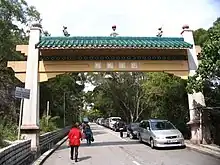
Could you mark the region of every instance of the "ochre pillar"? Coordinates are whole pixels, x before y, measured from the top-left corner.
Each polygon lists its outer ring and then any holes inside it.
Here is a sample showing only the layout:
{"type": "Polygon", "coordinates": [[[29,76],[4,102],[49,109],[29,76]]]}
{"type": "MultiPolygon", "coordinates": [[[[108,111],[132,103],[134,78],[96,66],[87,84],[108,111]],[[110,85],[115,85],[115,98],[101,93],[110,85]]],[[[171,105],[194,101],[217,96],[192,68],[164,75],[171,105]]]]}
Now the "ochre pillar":
{"type": "Polygon", "coordinates": [[[30,89],[30,99],[25,99],[24,101],[23,112],[21,130],[21,139],[31,139],[31,148],[33,152],[38,152],[39,150],[39,98],[39,79],[38,75],[39,65],[38,58],[39,60],[39,50],[35,48],[35,45],[39,42],[41,33],[41,25],[37,23],[33,24],[30,30],[29,41],[28,50],[27,65],[26,72],[25,87],[26,89],[30,89]]]}
{"type": "MultiPolygon", "coordinates": [[[[200,107],[205,106],[205,101],[203,93],[199,92],[199,93],[194,92],[193,94],[188,94],[189,111],[190,117],[190,121],[186,124],[190,125],[191,131],[191,141],[194,143],[200,143],[202,139],[202,130],[200,126],[200,110],[197,108],[200,107]]],[[[192,48],[187,50],[188,58],[189,72],[189,76],[191,76],[195,75],[195,73],[198,67],[198,61],[195,46],[193,35],[193,31],[191,29],[190,30],[188,25],[184,25],[186,26],[183,26],[182,36],[184,37],[184,41],[189,43],[193,45],[193,47],[192,48]]]]}

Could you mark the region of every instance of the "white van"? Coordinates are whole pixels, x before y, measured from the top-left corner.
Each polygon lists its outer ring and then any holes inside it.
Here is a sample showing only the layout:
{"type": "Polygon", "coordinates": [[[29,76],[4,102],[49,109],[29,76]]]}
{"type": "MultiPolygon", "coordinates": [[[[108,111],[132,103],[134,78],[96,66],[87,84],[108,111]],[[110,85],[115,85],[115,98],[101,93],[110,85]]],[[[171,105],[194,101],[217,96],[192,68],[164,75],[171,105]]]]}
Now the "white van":
{"type": "Polygon", "coordinates": [[[110,117],[109,120],[109,128],[113,129],[114,127],[114,123],[115,125],[116,121],[121,120],[121,117],[110,117]]]}

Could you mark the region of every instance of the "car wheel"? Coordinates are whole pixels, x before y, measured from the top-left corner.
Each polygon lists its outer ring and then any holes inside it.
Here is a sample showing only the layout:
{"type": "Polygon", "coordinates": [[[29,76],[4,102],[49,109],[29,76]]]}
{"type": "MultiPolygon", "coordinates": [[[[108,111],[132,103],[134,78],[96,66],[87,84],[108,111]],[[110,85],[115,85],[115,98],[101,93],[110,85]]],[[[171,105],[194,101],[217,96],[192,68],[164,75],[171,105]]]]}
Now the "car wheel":
{"type": "Polygon", "coordinates": [[[139,134],[138,138],[140,143],[142,143],[143,142],[140,134],[139,134]]]}
{"type": "Polygon", "coordinates": [[[153,150],[155,148],[153,139],[151,137],[150,142],[150,146],[153,150]]]}

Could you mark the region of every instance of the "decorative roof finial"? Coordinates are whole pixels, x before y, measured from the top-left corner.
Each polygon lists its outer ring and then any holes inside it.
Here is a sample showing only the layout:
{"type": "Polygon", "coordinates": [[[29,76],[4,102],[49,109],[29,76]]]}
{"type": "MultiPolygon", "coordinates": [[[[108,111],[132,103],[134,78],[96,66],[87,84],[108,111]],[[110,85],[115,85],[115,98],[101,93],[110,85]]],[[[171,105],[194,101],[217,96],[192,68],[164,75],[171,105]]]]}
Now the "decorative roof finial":
{"type": "Polygon", "coordinates": [[[163,33],[162,28],[163,27],[158,28],[158,34],[155,36],[159,37],[162,37],[163,33]]]}
{"type": "Polygon", "coordinates": [[[110,35],[110,36],[115,37],[119,35],[119,34],[115,32],[116,28],[116,25],[113,25],[112,28],[113,31],[110,35]]]}
{"type": "Polygon", "coordinates": [[[47,31],[43,31],[44,36],[47,37],[51,36],[51,34],[46,30],[47,31]]]}
{"type": "Polygon", "coordinates": [[[63,26],[63,32],[64,36],[69,37],[70,35],[67,30],[67,27],[63,26]]]}
{"type": "Polygon", "coordinates": [[[186,25],[183,25],[182,29],[185,30],[185,29],[189,29],[189,25],[185,24],[186,25]]]}

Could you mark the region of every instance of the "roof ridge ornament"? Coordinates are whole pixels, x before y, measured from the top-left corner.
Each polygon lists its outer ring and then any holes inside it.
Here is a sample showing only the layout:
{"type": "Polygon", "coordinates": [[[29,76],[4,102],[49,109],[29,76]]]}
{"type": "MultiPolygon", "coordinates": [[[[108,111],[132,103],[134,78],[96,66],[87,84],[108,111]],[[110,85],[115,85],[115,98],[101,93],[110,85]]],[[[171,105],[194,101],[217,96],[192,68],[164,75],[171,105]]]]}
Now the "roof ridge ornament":
{"type": "Polygon", "coordinates": [[[112,28],[113,32],[109,35],[112,37],[115,37],[119,35],[119,34],[115,32],[116,28],[116,25],[113,25],[112,28]]]}
{"type": "Polygon", "coordinates": [[[69,37],[70,35],[67,30],[67,27],[65,26],[63,26],[63,33],[65,37],[69,37]]]}
{"type": "Polygon", "coordinates": [[[160,27],[159,29],[158,27],[158,32],[156,36],[158,37],[162,37],[163,33],[162,27],[160,27]]]}

